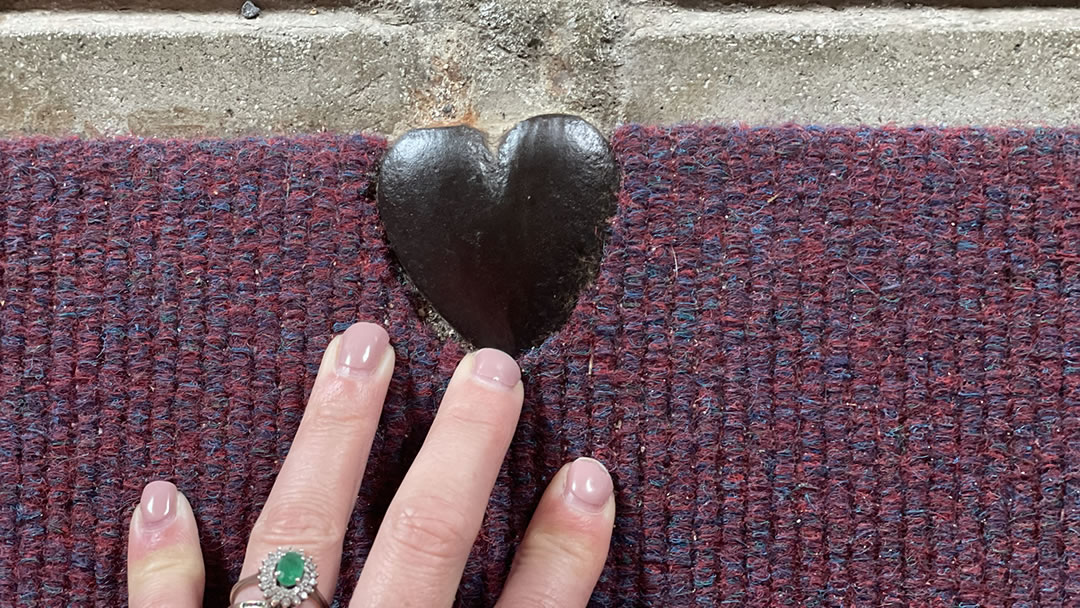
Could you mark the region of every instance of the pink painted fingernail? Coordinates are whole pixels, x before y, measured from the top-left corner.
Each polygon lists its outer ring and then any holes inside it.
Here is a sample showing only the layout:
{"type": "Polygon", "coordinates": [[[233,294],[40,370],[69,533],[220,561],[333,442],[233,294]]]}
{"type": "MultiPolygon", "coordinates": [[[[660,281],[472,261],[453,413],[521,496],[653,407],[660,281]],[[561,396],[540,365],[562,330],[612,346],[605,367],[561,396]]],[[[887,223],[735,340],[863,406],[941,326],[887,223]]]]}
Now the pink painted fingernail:
{"type": "Polygon", "coordinates": [[[166,525],[175,518],[178,495],[178,491],[175,485],[166,481],[153,481],[145,486],[140,499],[141,522],[144,527],[158,527],[166,525]]]}
{"type": "Polygon", "coordinates": [[[387,333],[381,326],[371,323],[362,322],[351,325],[343,334],[337,357],[337,368],[341,375],[362,376],[372,373],[379,365],[389,344],[389,338],[387,333]]]}
{"type": "Polygon", "coordinates": [[[598,513],[603,510],[613,492],[613,484],[607,469],[597,460],[590,458],[582,457],[571,463],[566,478],[564,497],[569,504],[587,512],[598,513]]]}
{"type": "Polygon", "coordinates": [[[475,352],[473,374],[488,382],[497,384],[505,388],[514,388],[520,380],[520,370],[513,358],[501,351],[489,348],[485,348],[475,352]]]}

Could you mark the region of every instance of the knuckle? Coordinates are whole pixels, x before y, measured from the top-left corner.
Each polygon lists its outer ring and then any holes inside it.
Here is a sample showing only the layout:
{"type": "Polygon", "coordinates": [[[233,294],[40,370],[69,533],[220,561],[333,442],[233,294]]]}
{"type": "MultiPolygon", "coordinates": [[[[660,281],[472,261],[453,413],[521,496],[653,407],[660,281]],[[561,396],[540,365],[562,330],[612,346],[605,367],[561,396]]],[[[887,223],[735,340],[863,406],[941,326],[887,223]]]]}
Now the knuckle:
{"type": "Polygon", "coordinates": [[[148,581],[184,581],[193,580],[202,575],[202,567],[201,563],[182,553],[177,551],[160,550],[152,552],[131,567],[132,572],[131,576],[148,581]]]}
{"type": "Polygon", "coordinates": [[[172,605],[178,593],[198,594],[201,590],[204,573],[202,561],[189,553],[182,551],[163,549],[154,551],[129,565],[128,583],[131,606],[147,607],[172,605]]]}
{"type": "Polygon", "coordinates": [[[590,570],[598,563],[602,563],[606,557],[606,546],[601,553],[593,544],[588,542],[589,535],[574,535],[569,530],[560,532],[538,532],[524,540],[518,558],[521,563],[542,565],[547,570],[555,569],[570,573],[579,573],[590,570]]]}
{"type": "Polygon", "coordinates": [[[275,500],[265,506],[252,531],[252,537],[270,546],[275,546],[302,543],[307,546],[317,547],[330,546],[340,543],[344,535],[345,524],[333,516],[325,503],[312,498],[285,496],[275,500]]]}
{"type": "Polygon", "coordinates": [[[395,549],[416,565],[429,564],[437,564],[458,558],[468,551],[472,543],[468,530],[470,523],[459,507],[446,500],[439,498],[427,498],[407,505],[391,517],[389,531],[390,540],[395,549]]]}
{"type": "Polygon", "coordinates": [[[567,604],[566,599],[559,594],[559,592],[554,589],[545,586],[537,589],[530,590],[518,597],[514,598],[514,608],[564,608],[567,604]]]}
{"type": "Polygon", "coordinates": [[[494,408],[480,408],[462,404],[451,408],[445,413],[446,417],[451,425],[463,430],[469,437],[480,438],[496,437],[507,433],[507,425],[504,419],[496,414],[494,408]]]}
{"type": "Polygon", "coordinates": [[[373,419],[377,419],[379,412],[368,406],[367,400],[364,396],[352,394],[340,387],[331,387],[309,401],[309,412],[311,420],[319,430],[340,435],[343,429],[351,429],[367,424],[371,424],[373,419]]]}

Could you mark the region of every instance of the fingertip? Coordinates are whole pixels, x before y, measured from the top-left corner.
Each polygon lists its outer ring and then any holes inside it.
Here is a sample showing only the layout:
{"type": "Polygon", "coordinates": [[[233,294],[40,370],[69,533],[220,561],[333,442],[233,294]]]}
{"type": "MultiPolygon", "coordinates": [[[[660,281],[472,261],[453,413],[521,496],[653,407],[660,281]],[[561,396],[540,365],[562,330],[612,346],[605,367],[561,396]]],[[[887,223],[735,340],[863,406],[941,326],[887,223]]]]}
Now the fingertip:
{"type": "Polygon", "coordinates": [[[199,542],[198,530],[191,504],[175,485],[166,481],[154,481],[144,486],[139,503],[133,512],[129,527],[128,552],[128,577],[129,605],[134,608],[161,605],[161,599],[168,597],[174,606],[198,606],[201,600],[205,574],[199,542]]]}
{"type": "Polygon", "coordinates": [[[191,505],[185,495],[170,481],[151,481],[144,487],[138,504],[133,512],[130,524],[129,556],[136,558],[148,552],[171,545],[195,543],[197,548],[198,536],[197,525],[191,505]]]}
{"type": "Polygon", "coordinates": [[[562,467],[551,480],[535,512],[515,557],[514,565],[498,606],[547,605],[567,607],[585,607],[602,570],[609,552],[615,508],[612,478],[603,464],[593,458],[578,458],[562,467]]]}
{"type": "Polygon", "coordinates": [[[380,324],[361,321],[352,324],[343,332],[333,337],[324,351],[319,373],[320,377],[336,377],[360,380],[392,374],[396,361],[396,354],[391,344],[388,332],[380,324]]]}
{"type": "Polygon", "coordinates": [[[154,527],[167,524],[170,520],[176,516],[177,504],[180,494],[176,486],[170,482],[156,479],[145,486],[141,494],[139,509],[142,516],[141,521],[146,527],[154,527]]]}
{"type": "Polygon", "coordinates": [[[615,516],[615,506],[613,481],[605,466],[599,461],[592,458],[583,457],[564,464],[550,481],[530,523],[530,530],[542,531],[546,535],[563,536],[582,546],[582,555],[593,551],[599,552],[601,563],[606,555],[615,516]]]}
{"type": "Polygon", "coordinates": [[[389,335],[381,325],[369,322],[357,322],[352,325],[341,334],[335,361],[337,372],[343,376],[364,377],[376,373],[385,362],[390,346],[389,335]]]}
{"type": "Polygon", "coordinates": [[[489,385],[503,389],[514,389],[520,384],[521,374],[519,366],[511,356],[500,350],[492,348],[483,348],[471,354],[473,375],[481,381],[489,385]]]}
{"type": "Polygon", "coordinates": [[[581,457],[564,466],[566,471],[564,481],[563,498],[571,507],[591,514],[602,513],[609,507],[614,507],[614,488],[612,479],[608,470],[600,461],[587,457],[581,457]]]}

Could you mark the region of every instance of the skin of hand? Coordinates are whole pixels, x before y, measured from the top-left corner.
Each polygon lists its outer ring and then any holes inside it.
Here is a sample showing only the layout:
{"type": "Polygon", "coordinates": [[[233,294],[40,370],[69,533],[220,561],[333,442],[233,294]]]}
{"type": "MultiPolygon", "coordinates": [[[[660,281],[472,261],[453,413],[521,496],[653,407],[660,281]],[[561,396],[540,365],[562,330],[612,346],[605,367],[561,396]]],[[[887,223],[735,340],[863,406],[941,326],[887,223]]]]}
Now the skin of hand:
{"type": "MultiPolygon", "coordinates": [[[[426,440],[391,502],[358,581],[342,581],[355,586],[351,608],[451,607],[467,558],[481,526],[485,509],[520,415],[524,391],[518,366],[511,357],[495,349],[482,349],[463,357],[450,381],[426,440]]],[[[358,322],[330,341],[294,441],[250,537],[240,578],[255,574],[265,556],[279,546],[297,547],[313,558],[319,570],[318,590],[329,602],[336,590],[343,543],[394,367],[394,351],[382,326],[358,322]]],[[[542,497],[520,546],[497,606],[502,608],[585,607],[606,561],[615,513],[612,479],[598,460],[580,458],[561,467],[542,497]]],[[[154,481],[146,485],[130,521],[128,549],[128,597],[131,608],[194,608],[202,606],[204,570],[193,506],[172,482],[154,481]]],[[[238,594],[237,601],[263,599],[257,585],[249,585],[238,594]]]]}

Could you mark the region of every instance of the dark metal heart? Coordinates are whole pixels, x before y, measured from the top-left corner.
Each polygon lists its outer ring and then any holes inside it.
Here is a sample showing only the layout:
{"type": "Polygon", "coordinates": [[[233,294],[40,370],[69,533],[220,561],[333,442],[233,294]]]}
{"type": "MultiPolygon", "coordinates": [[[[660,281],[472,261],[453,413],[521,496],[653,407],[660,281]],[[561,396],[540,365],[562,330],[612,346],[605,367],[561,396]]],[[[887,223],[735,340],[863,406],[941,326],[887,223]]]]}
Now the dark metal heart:
{"type": "Polygon", "coordinates": [[[583,119],[566,115],[543,115],[520,122],[505,135],[494,158],[481,131],[465,126],[418,129],[404,134],[385,155],[378,182],[378,204],[392,249],[417,287],[438,312],[464,337],[480,347],[496,347],[514,354],[538,344],[567,320],[580,291],[596,271],[603,248],[607,221],[615,211],[618,173],[610,146],[599,132],[583,119]]]}

